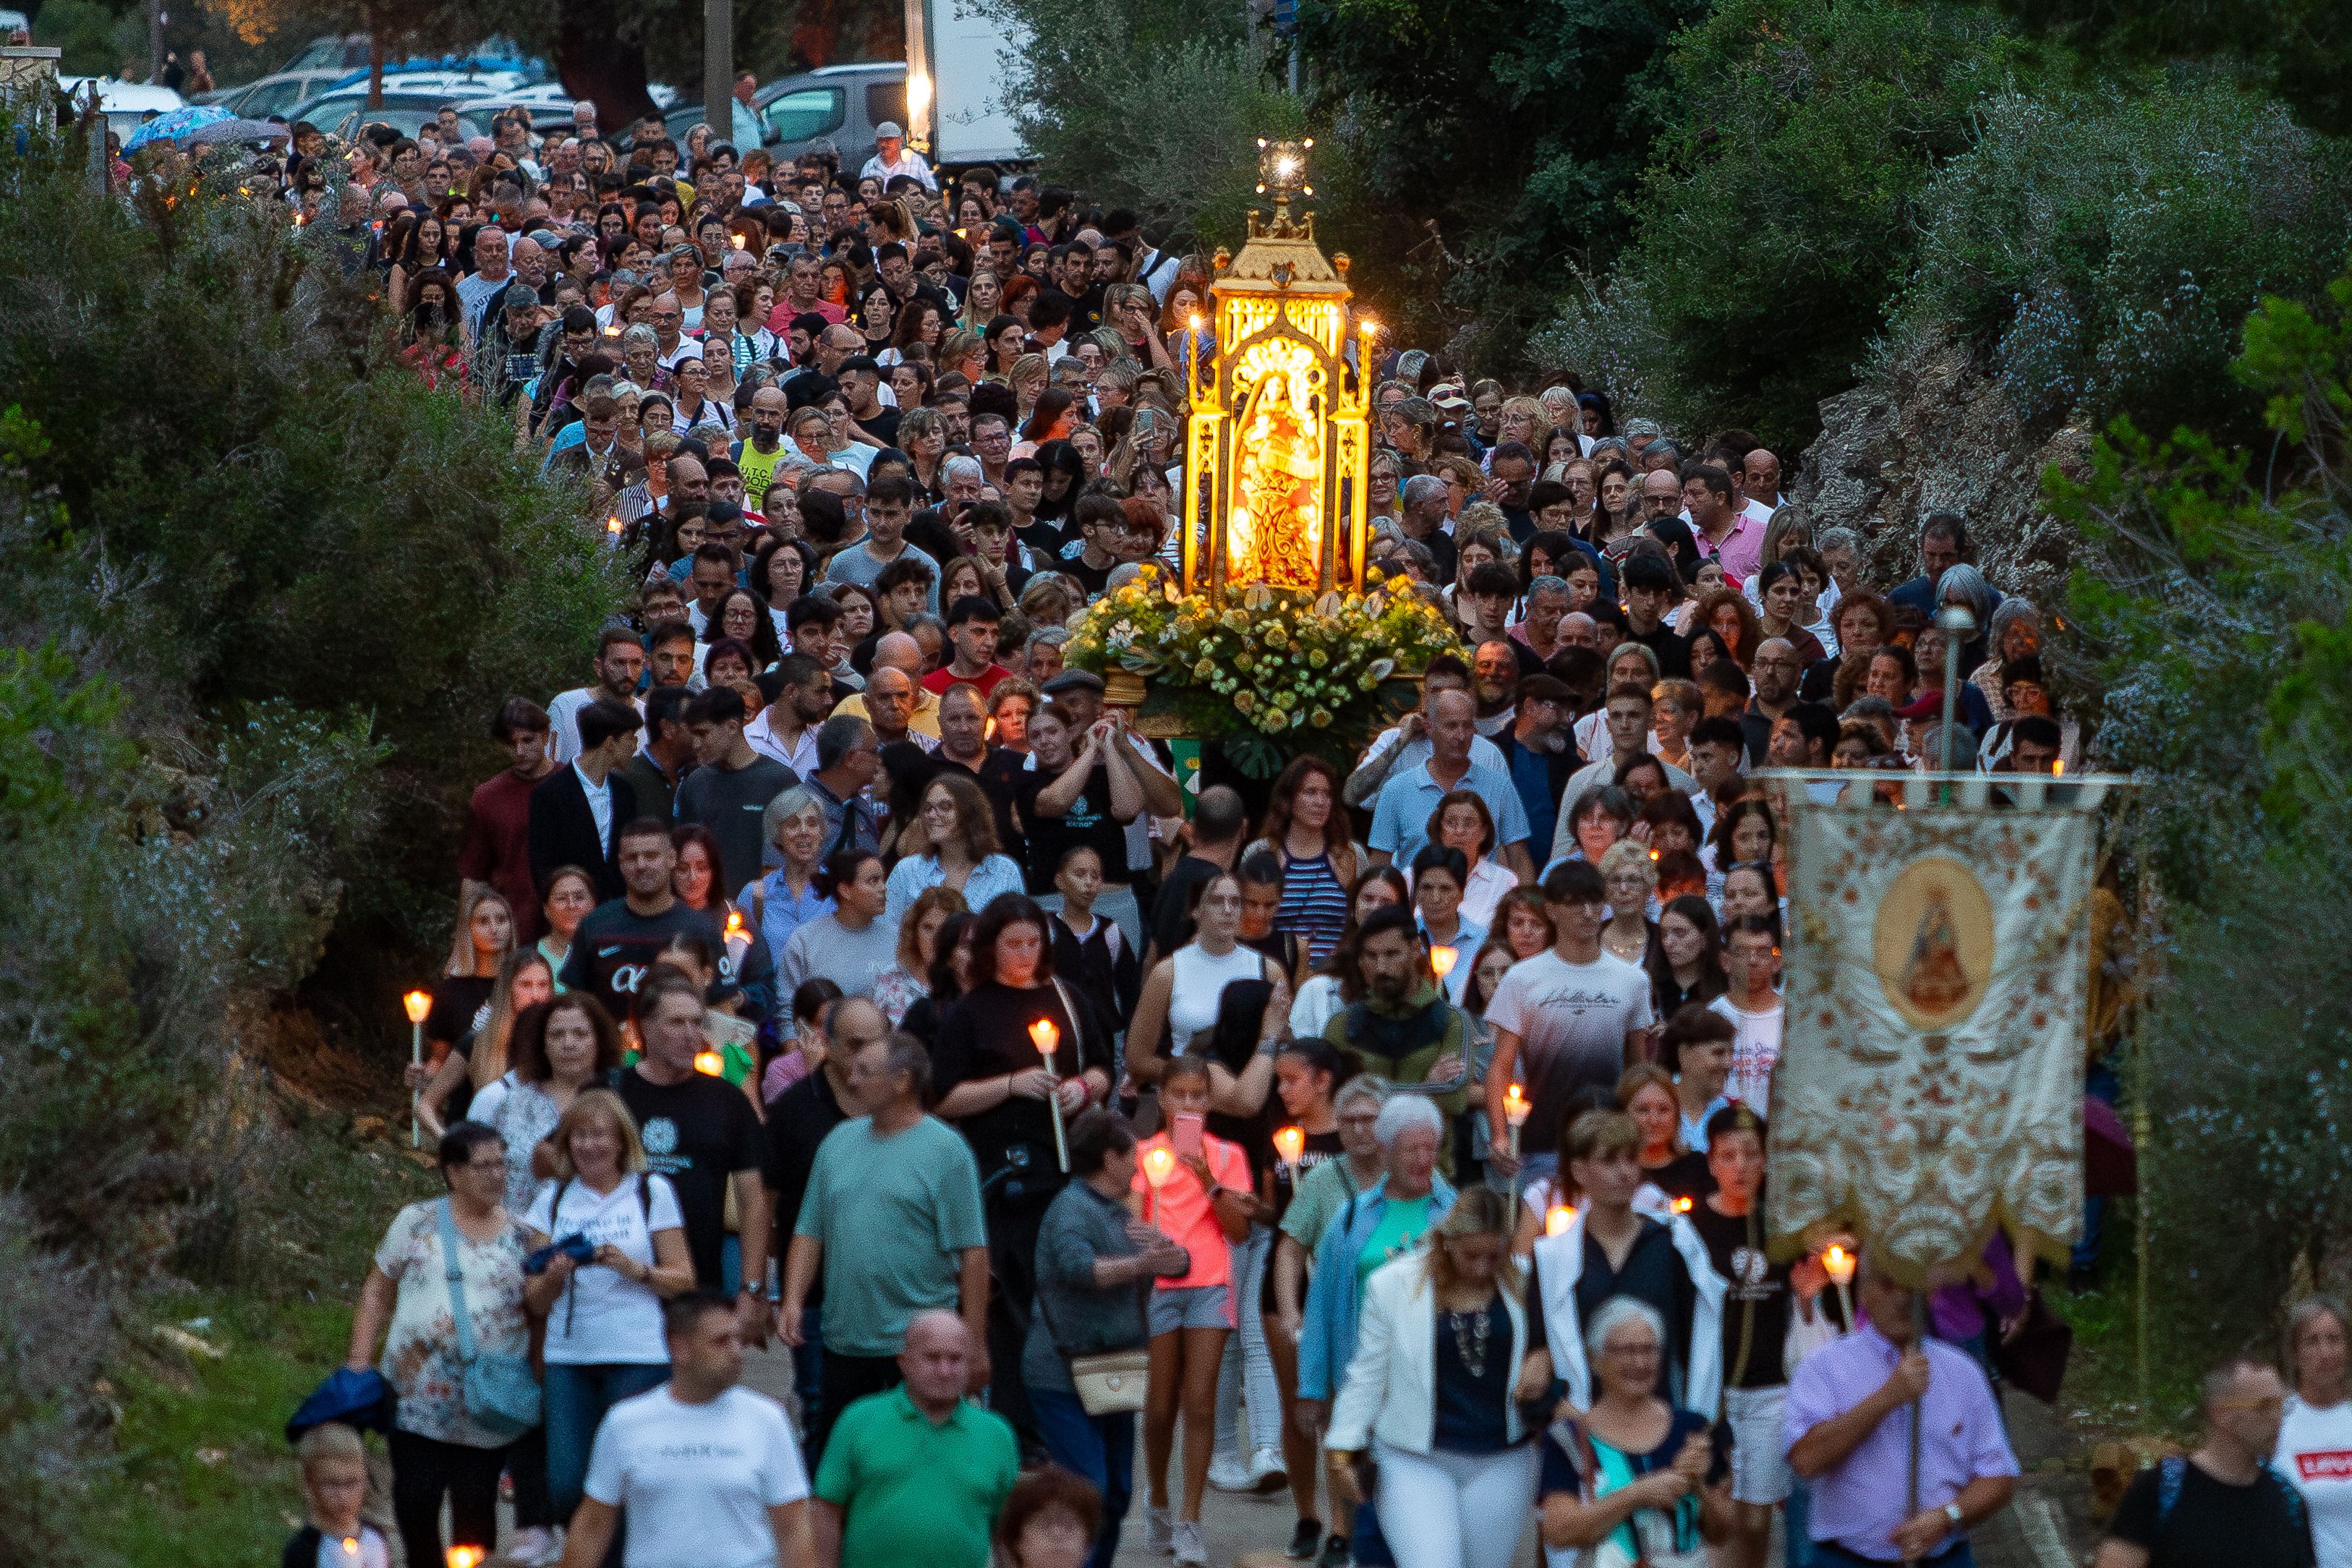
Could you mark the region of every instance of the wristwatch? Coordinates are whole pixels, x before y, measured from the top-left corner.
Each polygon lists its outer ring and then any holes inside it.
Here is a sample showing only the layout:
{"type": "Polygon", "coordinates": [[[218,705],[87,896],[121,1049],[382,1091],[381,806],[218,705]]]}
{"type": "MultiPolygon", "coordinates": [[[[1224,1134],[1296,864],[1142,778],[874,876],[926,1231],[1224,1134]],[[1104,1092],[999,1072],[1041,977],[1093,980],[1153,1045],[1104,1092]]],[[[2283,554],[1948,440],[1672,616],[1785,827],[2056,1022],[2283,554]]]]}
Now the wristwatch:
{"type": "Polygon", "coordinates": [[[1943,1511],[1949,1524],[1949,1533],[1956,1535],[1962,1531],[1964,1521],[1964,1514],[1957,1501],[1946,1503],[1943,1511]]]}

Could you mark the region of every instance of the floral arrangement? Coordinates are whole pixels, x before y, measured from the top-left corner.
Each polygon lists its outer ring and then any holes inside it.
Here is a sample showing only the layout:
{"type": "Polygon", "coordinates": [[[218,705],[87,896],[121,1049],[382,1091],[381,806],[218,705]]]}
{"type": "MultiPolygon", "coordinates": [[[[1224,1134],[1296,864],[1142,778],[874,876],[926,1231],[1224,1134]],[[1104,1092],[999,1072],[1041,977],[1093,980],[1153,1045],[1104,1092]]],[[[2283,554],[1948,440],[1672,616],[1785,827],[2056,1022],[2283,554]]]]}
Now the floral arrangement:
{"type": "Polygon", "coordinates": [[[1098,600],[1076,624],[1064,653],[1068,664],[1107,676],[1126,671],[1150,683],[1141,716],[1173,715],[1194,736],[1218,739],[1237,766],[1252,776],[1269,776],[1299,752],[1350,757],[1383,725],[1419,699],[1413,682],[1434,655],[1461,649],[1440,609],[1412,593],[1381,591],[1324,594],[1254,584],[1219,609],[1202,594],[1185,595],[1153,564],[1140,579],[1098,600]]]}

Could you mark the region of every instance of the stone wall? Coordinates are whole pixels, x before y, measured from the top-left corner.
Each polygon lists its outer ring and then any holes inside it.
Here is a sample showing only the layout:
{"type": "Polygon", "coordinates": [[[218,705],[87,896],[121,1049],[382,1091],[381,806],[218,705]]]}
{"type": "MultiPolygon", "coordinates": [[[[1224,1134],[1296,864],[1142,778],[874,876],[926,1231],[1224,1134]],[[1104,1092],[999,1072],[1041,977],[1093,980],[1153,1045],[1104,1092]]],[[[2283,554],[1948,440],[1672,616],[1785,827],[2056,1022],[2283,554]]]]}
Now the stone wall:
{"type": "Polygon", "coordinates": [[[2060,602],[2075,541],[2071,529],[2048,514],[2041,503],[2041,474],[2054,460],[2071,474],[2087,471],[2091,432],[2071,424],[2041,439],[2029,430],[1997,377],[1966,346],[1948,339],[1933,339],[1893,356],[1855,389],[1822,402],[1823,433],[1804,454],[1788,491],[1814,520],[1815,529],[1849,526],[1865,537],[1864,579],[1883,588],[1917,574],[1916,524],[1930,510],[1953,510],[1962,515],[1977,542],[1977,563],[1999,589],[2024,594],[2044,608],[2060,602]]]}

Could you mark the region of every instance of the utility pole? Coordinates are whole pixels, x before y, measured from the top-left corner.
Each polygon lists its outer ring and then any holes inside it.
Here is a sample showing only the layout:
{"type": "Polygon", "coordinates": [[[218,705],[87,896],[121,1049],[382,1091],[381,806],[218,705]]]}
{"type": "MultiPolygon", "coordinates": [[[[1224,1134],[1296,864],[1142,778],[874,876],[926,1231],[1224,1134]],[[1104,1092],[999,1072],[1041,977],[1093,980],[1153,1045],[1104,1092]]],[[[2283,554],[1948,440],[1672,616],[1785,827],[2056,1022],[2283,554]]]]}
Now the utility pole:
{"type": "Polygon", "coordinates": [[[161,84],[164,59],[163,30],[167,19],[163,9],[163,0],[146,0],[145,7],[150,57],[150,68],[148,81],[152,84],[161,84]]]}
{"type": "MultiPolygon", "coordinates": [[[[732,46],[733,0],[705,0],[705,120],[710,130],[709,145],[722,142],[732,144],[734,69],[732,46]]],[[[739,157],[751,149],[737,148],[739,157]]]]}

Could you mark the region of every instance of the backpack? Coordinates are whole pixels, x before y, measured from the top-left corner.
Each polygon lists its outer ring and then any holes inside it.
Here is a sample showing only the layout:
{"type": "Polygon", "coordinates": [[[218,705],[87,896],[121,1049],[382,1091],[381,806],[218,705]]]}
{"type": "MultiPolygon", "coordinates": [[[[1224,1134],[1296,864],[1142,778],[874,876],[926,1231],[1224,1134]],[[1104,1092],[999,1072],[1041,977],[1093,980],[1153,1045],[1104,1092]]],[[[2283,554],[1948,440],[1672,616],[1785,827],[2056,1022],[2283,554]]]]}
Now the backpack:
{"type": "MultiPolygon", "coordinates": [[[[2186,1458],[2175,1455],[2163,1458],[2158,1464],[2158,1497],[2156,1521],[2159,1527],[2168,1519],[2179,1499],[2189,1465],[2186,1458]]],[[[2273,1481],[2285,1500],[2290,1517],[2300,1530],[2305,1527],[2304,1500],[2299,1491],[2285,1480],[2266,1462],[2258,1467],[2258,1476],[2273,1481]]]]}

